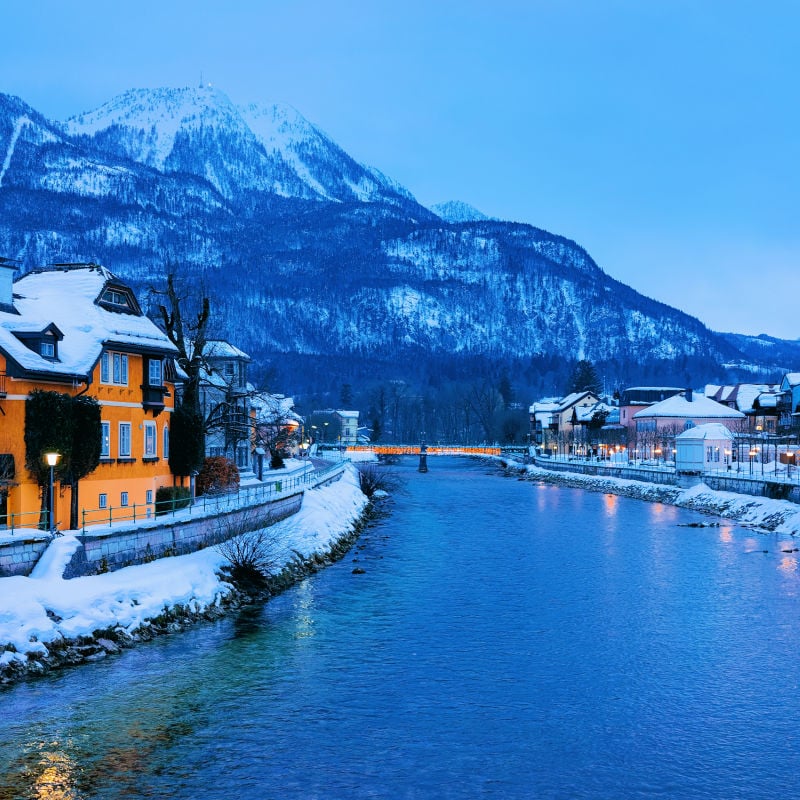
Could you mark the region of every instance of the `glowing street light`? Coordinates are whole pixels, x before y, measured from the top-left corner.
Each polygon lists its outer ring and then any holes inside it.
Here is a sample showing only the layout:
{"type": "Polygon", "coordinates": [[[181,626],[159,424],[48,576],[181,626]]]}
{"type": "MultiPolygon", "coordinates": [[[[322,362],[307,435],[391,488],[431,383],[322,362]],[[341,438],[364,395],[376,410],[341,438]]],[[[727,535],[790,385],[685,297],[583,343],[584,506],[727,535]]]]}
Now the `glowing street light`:
{"type": "Polygon", "coordinates": [[[49,531],[52,537],[55,531],[54,518],[54,468],[57,464],[60,458],[60,454],[56,452],[48,452],[43,455],[49,467],[49,531]]]}

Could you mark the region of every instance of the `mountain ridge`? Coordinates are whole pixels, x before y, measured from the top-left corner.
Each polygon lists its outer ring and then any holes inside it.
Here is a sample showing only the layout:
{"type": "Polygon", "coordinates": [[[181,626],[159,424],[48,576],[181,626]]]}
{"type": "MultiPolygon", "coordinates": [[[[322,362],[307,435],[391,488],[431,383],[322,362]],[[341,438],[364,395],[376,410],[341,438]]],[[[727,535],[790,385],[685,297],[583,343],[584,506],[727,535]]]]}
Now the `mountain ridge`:
{"type": "Polygon", "coordinates": [[[142,291],[164,279],[166,270],[175,269],[188,284],[204,284],[211,292],[220,317],[220,333],[266,364],[291,355],[341,360],[415,370],[450,359],[524,363],[555,357],[566,362],[583,357],[608,364],[621,375],[638,361],[667,364],[688,378],[701,366],[723,379],[721,363],[746,358],[735,341],[711,331],[696,318],[644,296],[607,275],[578,243],[527,224],[488,219],[448,221],[418,203],[411,193],[373,167],[362,166],[292,108],[265,104],[235,105],[219,90],[133,90],[64,123],[51,122],[16,98],[0,94],[0,254],[20,260],[26,269],[53,261],[100,261],[142,291]]]}

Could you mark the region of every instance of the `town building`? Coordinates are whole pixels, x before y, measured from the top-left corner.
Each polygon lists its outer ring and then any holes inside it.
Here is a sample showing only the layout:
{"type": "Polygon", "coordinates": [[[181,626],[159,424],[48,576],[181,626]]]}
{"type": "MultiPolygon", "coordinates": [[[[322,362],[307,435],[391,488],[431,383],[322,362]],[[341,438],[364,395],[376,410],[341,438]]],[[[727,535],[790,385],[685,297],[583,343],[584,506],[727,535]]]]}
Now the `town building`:
{"type": "MultiPolygon", "coordinates": [[[[175,376],[171,366],[177,349],[141,309],[132,289],[101,265],[91,264],[59,265],[31,272],[14,282],[12,265],[0,262],[0,464],[0,523],[24,527],[36,527],[43,491],[26,467],[26,400],[35,389],[75,396],[84,395],[96,399],[101,409],[100,463],[78,486],[80,508],[91,510],[93,519],[130,515],[133,504],[141,507],[143,514],[152,513],[157,489],[174,483],[168,464],[170,416],[175,402],[175,376]]],[[[54,487],[53,522],[56,527],[70,527],[71,487],[60,483],[54,487]]]]}
{"type": "Polygon", "coordinates": [[[254,415],[250,402],[255,389],[248,381],[248,366],[251,361],[250,356],[226,340],[206,340],[203,350],[203,368],[200,374],[200,409],[205,421],[206,433],[205,446],[206,456],[222,456],[235,463],[241,475],[252,471],[251,458],[254,424],[254,415]]]}

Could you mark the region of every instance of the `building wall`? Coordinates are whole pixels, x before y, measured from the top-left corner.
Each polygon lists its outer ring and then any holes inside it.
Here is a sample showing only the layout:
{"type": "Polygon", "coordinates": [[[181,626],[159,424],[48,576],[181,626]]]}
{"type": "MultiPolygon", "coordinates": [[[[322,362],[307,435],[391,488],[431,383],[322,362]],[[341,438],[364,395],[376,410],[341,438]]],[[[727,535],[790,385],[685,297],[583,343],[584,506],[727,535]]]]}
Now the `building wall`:
{"type": "MultiPolygon", "coordinates": [[[[164,445],[164,429],[168,427],[174,403],[174,385],[165,382],[168,393],[164,398],[165,409],[157,414],[143,408],[144,356],[128,353],[128,379],[126,385],[102,383],[100,363],[94,369],[90,385],[34,382],[6,377],[6,398],[0,398],[0,452],[14,454],[15,469],[14,484],[8,491],[7,514],[20,515],[14,525],[36,528],[37,514],[41,504],[41,491],[25,467],[25,400],[33,389],[62,392],[73,396],[82,392],[98,400],[101,406],[101,420],[109,424],[108,456],[102,456],[100,465],[79,483],[79,504],[80,508],[97,509],[104,494],[107,506],[113,509],[121,506],[125,491],[129,505],[146,503],[149,491],[153,501],[158,487],[173,484],[164,445]],[[155,426],[155,456],[145,457],[145,423],[155,426]],[[120,423],[128,423],[130,427],[130,456],[120,454],[120,423]]],[[[70,489],[56,482],[54,496],[54,514],[56,526],[64,530],[69,525],[70,489]]],[[[0,371],[5,371],[5,360],[0,354],[0,371]]]]}

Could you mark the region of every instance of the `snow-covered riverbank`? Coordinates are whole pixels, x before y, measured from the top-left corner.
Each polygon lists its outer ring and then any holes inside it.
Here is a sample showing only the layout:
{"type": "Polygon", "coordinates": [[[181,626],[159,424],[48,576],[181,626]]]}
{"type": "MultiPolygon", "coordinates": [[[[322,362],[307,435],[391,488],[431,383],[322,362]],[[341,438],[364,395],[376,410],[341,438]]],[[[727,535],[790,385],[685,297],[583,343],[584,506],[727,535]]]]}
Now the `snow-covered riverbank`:
{"type": "MultiPolygon", "coordinates": [[[[234,588],[219,575],[227,560],[215,546],[189,555],[162,559],[108,573],[64,581],[62,573],[79,542],[73,534],[54,540],[30,577],[0,578],[0,683],[8,682],[25,674],[42,672],[56,665],[100,658],[135,640],[151,638],[154,632],[177,629],[196,618],[218,616],[235,596],[234,588]]],[[[340,480],[327,487],[306,491],[300,511],[269,529],[277,551],[272,556],[279,566],[301,565],[303,561],[323,560],[353,534],[369,502],[359,487],[358,471],[348,466],[340,480]]]]}
{"type": "Polygon", "coordinates": [[[704,484],[699,484],[689,489],[602,476],[596,476],[553,471],[531,465],[527,465],[502,457],[495,457],[495,461],[504,464],[507,470],[513,471],[526,479],[626,496],[644,500],[666,503],[722,517],[752,527],[793,536],[800,533],[800,506],[785,500],[776,500],[713,490],[704,484]]]}

